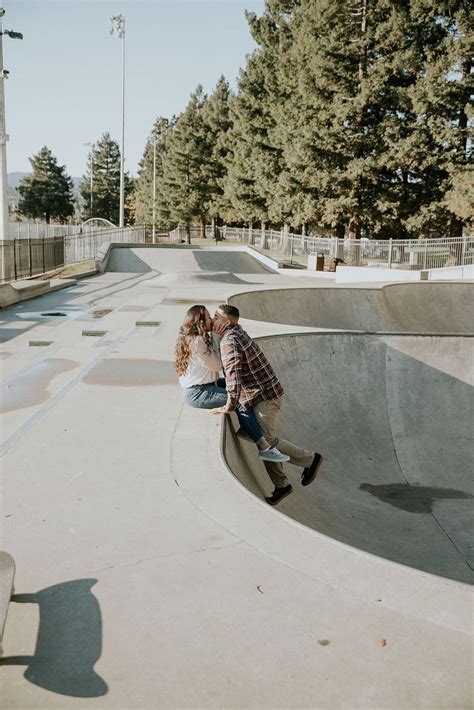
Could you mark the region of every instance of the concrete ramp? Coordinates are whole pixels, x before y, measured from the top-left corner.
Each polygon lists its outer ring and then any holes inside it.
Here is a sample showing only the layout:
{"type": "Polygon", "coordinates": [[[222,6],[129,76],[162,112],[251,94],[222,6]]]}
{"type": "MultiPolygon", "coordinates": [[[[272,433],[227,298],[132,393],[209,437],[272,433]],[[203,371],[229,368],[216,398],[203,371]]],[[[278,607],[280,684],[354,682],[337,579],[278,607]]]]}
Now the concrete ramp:
{"type": "MultiPolygon", "coordinates": [[[[258,340],[282,381],[286,394],[280,429],[281,436],[323,454],[325,461],[319,476],[311,486],[304,488],[299,485],[299,468],[287,466],[294,491],[277,509],[318,532],[369,553],[422,570],[462,582],[474,582],[471,533],[474,528],[473,503],[474,488],[473,389],[474,337],[382,336],[342,333],[317,333],[267,337],[258,340]]],[[[230,468],[247,487],[260,496],[272,489],[262,464],[257,462],[251,446],[237,446],[229,423],[225,451],[230,468]]]]}
{"type": "Polygon", "coordinates": [[[246,252],[241,252],[224,247],[218,248],[207,247],[203,249],[195,247],[160,245],[152,245],[137,247],[114,245],[110,253],[106,267],[106,271],[129,273],[145,273],[149,271],[156,271],[163,274],[192,273],[196,272],[242,274],[264,274],[268,272],[259,261],[246,252]]]}
{"type": "Polygon", "coordinates": [[[304,326],[373,332],[463,333],[474,333],[474,283],[458,283],[420,282],[388,285],[381,289],[367,288],[316,288],[278,289],[243,293],[231,297],[228,301],[240,309],[242,316],[249,319],[304,326]]]}

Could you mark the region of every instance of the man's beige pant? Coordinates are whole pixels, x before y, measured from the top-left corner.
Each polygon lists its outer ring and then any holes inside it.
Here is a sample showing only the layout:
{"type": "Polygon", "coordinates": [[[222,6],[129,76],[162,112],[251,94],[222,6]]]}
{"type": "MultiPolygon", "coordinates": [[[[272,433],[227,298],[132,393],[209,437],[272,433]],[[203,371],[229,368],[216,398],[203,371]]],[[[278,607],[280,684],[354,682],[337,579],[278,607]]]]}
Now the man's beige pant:
{"type": "MultiPolygon", "coordinates": [[[[283,397],[260,401],[252,408],[263,431],[264,436],[272,446],[278,446],[279,450],[290,457],[289,463],[305,468],[311,464],[314,457],[314,453],[301,448],[288,441],[281,439],[277,437],[279,415],[283,401],[283,397]]],[[[275,487],[285,487],[289,482],[283,470],[283,465],[279,463],[264,461],[265,467],[275,487]]]]}

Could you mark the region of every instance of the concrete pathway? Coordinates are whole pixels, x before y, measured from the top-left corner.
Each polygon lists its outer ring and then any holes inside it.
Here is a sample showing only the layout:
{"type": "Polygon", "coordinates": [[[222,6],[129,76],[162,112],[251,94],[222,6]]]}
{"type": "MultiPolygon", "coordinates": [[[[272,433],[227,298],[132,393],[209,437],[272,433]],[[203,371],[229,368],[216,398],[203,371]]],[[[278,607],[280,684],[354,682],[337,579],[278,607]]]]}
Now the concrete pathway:
{"type": "MultiPolygon", "coordinates": [[[[211,309],[234,293],[251,289],[307,286],[309,280],[258,272],[238,273],[223,269],[181,271],[170,263],[161,274],[158,249],[151,269],[130,273],[114,271],[79,282],[75,287],[22,303],[1,312],[4,399],[2,421],[2,547],[13,555],[17,565],[15,602],[11,604],[5,632],[1,700],[4,708],[224,708],[468,708],[472,702],[470,615],[471,601],[469,586],[398,564],[331,539],[270,508],[232,475],[222,455],[232,431],[206,412],[183,408],[171,363],[177,329],[190,302],[204,302],[211,309]],[[102,337],[81,334],[92,330],[106,332],[102,337]],[[46,346],[27,345],[31,341],[51,343],[46,346]]],[[[316,331],[310,328],[243,322],[252,335],[316,331]]]]}

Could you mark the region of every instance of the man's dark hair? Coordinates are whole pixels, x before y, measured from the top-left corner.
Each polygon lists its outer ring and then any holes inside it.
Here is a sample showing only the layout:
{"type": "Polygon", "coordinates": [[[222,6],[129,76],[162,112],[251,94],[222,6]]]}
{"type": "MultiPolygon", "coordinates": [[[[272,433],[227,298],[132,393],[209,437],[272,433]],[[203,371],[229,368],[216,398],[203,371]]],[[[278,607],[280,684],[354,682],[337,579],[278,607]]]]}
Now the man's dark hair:
{"type": "Polygon", "coordinates": [[[238,308],[234,306],[227,304],[223,304],[218,307],[220,311],[225,314],[228,318],[234,320],[238,320],[240,316],[240,313],[238,308]]]}

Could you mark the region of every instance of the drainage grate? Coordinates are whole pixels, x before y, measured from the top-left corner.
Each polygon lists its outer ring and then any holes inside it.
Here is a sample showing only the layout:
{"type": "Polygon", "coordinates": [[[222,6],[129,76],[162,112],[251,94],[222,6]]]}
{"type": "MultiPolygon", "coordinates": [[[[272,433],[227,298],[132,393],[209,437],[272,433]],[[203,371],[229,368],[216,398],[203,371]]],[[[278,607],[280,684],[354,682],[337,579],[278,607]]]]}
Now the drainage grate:
{"type": "Polygon", "coordinates": [[[107,315],[112,312],[113,309],[109,308],[105,308],[101,309],[96,309],[92,310],[92,315],[94,319],[101,318],[107,315]]]}
{"type": "Polygon", "coordinates": [[[41,316],[48,317],[66,317],[67,315],[66,313],[60,312],[48,312],[44,313],[41,313],[41,316]]]}
{"type": "Polygon", "coordinates": [[[30,340],[28,344],[32,347],[46,347],[52,344],[55,341],[37,340],[30,340]]]}
{"type": "Polygon", "coordinates": [[[136,321],[135,324],[138,327],[157,327],[162,323],[159,321],[136,321]]]}
{"type": "Polygon", "coordinates": [[[83,330],[82,332],[82,336],[91,337],[102,337],[107,334],[107,331],[103,330],[83,330]]]}

